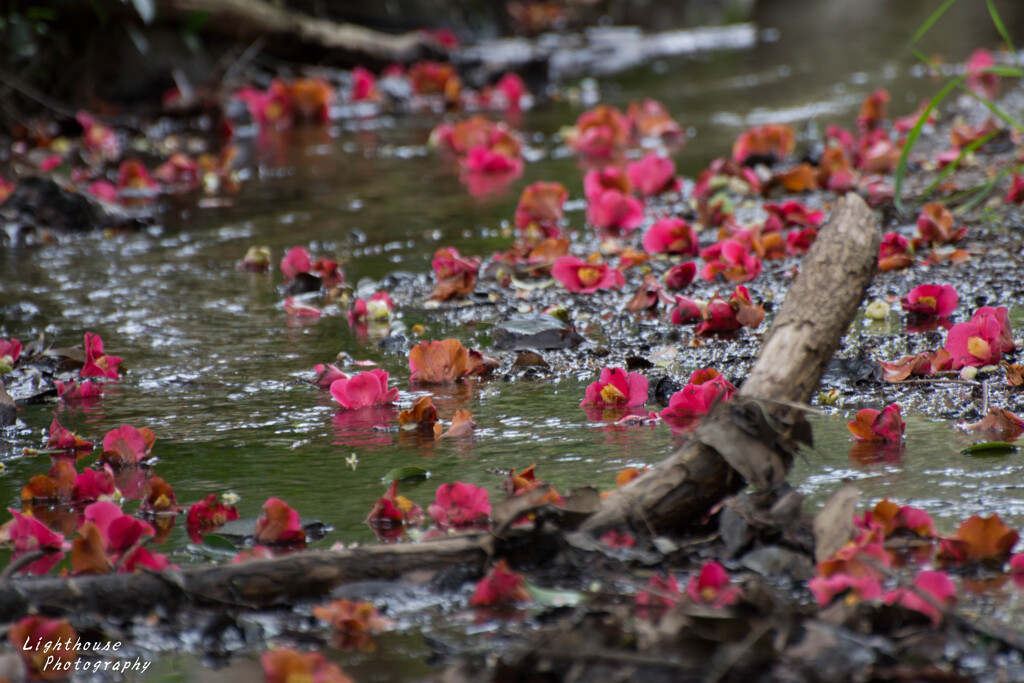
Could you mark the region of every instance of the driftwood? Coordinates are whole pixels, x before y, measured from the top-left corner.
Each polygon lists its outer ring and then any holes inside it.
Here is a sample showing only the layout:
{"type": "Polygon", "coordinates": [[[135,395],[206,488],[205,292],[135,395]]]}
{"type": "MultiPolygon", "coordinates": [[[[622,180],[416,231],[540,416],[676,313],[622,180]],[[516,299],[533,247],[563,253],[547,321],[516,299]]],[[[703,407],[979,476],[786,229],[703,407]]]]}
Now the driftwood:
{"type": "MultiPolygon", "coordinates": [[[[763,346],[758,359],[739,392],[740,399],[754,399],[775,421],[793,423],[793,410],[787,403],[805,403],[812,395],[852,318],[875,271],[880,236],[871,212],[859,196],[851,194],[840,200],[801,266],[801,272],[791,288],[763,346]]],[[[724,442],[740,443],[740,450],[758,448],[761,455],[778,457],[767,452],[762,435],[751,436],[735,426],[731,410],[718,410],[706,420],[694,439],[664,461],[605,500],[603,507],[583,524],[583,530],[594,533],[623,524],[655,532],[674,531],[702,517],[716,502],[740,489],[746,482],[732,470],[738,464],[736,456],[727,460],[707,442],[723,449],[724,442]],[[714,430],[716,439],[703,437],[714,430]]],[[[758,475],[770,485],[785,477],[790,462],[769,468],[772,462],[749,458],[745,473],[758,475]]]]}
{"type": "MultiPolygon", "coordinates": [[[[623,524],[655,532],[677,530],[705,515],[712,506],[744,485],[744,475],[757,485],[770,485],[784,478],[789,466],[788,441],[799,422],[793,404],[807,401],[856,311],[875,269],[879,236],[870,211],[859,197],[851,194],[840,200],[809,254],[737,399],[721,405],[704,423],[689,444],[609,498],[579,528],[592,533],[623,524]]],[[[491,555],[508,551],[516,540],[487,534],[473,534],[446,539],[336,551],[315,551],[233,565],[164,572],[58,578],[20,578],[0,584],[0,620],[10,621],[32,611],[54,614],[94,613],[124,615],[144,613],[158,607],[170,612],[184,605],[265,608],[321,597],[342,583],[371,579],[390,579],[457,566],[482,571],[491,555]]],[[[541,561],[535,539],[528,545],[534,561],[541,561]]]]}

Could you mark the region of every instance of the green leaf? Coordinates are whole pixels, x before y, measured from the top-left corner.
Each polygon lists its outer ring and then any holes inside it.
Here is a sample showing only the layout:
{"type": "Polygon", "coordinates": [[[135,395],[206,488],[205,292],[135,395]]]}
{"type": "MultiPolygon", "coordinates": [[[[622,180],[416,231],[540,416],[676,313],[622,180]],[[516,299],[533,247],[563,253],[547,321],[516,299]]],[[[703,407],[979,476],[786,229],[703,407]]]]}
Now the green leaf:
{"type": "Polygon", "coordinates": [[[971,455],[999,455],[1016,452],[1019,447],[1007,442],[993,441],[976,443],[962,450],[961,453],[971,455]]]}
{"type": "Polygon", "coordinates": [[[225,537],[217,534],[205,534],[203,537],[203,545],[215,550],[220,550],[232,552],[237,552],[237,546],[225,537]]]}
{"type": "Polygon", "coordinates": [[[429,477],[429,471],[424,468],[417,466],[406,466],[393,469],[383,476],[383,480],[388,483],[394,480],[400,480],[398,481],[420,478],[425,478],[429,477]]]}
{"type": "Polygon", "coordinates": [[[584,600],[585,594],[579,591],[542,588],[526,580],[525,586],[536,604],[541,605],[557,607],[568,606],[575,606],[584,600]]]}
{"type": "Polygon", "coordinates": [[[917,42],[948,9],[953,4],[958,0],[946,0],[921,26],[911,39],[910,44],[912,45],[917,42]]]}

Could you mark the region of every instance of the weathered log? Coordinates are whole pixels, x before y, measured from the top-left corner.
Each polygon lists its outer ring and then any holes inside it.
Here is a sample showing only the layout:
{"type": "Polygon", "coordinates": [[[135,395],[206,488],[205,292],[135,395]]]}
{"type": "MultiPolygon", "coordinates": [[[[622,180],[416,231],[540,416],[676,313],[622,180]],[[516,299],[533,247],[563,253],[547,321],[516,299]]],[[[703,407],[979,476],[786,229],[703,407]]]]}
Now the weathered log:
{"type": "Polygon", "coordinates": [[[305,599],[320,598],[339,585],[356,581],[397,579],[415,572],[430,572],[458,565],[483,567],[487,556],[482,544],[485,535],[472,534],[418,543],[361,547],[356,549],[302,552],[268,560],[253,560],[238,564],[173,571],[57,578],[26,578],[9,581],[0,588],[0,622],[10,622],[32,612],[54,615],[97,614],[124,616],[147,613],[158,607],[171,613],[183,606],[197,607],[214,606],[256,609],[290,605],[305,599]]]}
{"type": "MultiPolygon", "coordinates": [[[[171,612],[181,606],[228,605],[244,608],[265,608],[321,597],[339,584],[366,579],[392,579],[420,571],[434,571],[457,565],[483,569],[497,539],[485,533],[411,544],[389,545],[338,551],[309,552],[235,565],[152,573],[56,578],[17,578],[0,585],[0,620],[11,621],[31,611],[65,615],[79,613],[123,615],[143,613],[159,606],[171,612]]],[[[857,195],[842,198],[804,261],[802,271],[781,308],[755,366],[740,390],[740,399],[723,406],[747,403],[762,406],[778,424],[792,423],[790,402],[804,402],[810,397],[856,310],[875,269],[879,237],[871,212],[857,195]]],[[[625,524],[655,532],[677,530],[706,514],[710,507],[745,484],[733,456],[728,461],[714,449],[696,438],[644,475],[603,501],[601,508],[583,523],[581,529],[590,533],[625,524]]],[[[760,440],[747,434],[726,411],[719,411],[709,423],[719,424],[718,439],[741,443],[755,442],[760,451],[747,458],[757,469],[759,461],[770,462],[763,477],[774,482],[788,470],[788,460],[775,465],[776,455],[760,440]]],[[[504,538],[505,550],[515,544],[504,538]]]]}
{"type": "MultiPolygon", "coordinates": [[[[801,265],[801,272],[791,288],[750,373],[739,390],[740,399],[756,399],[773,419],[791,421],[793,408],[785,403],[805,402],[811,397],[844,332],[854,317],[865,290],[875,272],[880,235],[871,212],[859,195],[849,194],[838,202],[829,220],[801,265]]],[[[584,523],[581,529],[593,533],[623,525],[652,532],[676,531],[702,517],[716,502],[740,489],[746,482],[699,433],[670,457],[605,500],[602,508],[584,523]]],[[[737,450],[766,448],[759,440],[733,425],[721,425],[731,417],[722,409],[712,416],[707,431],[717,428],[716,446],[727,440],[722,435],[730,435],[741,445],[737,450]]],[[[787,472],[790,462],[783,458],[774,468],[759,455],[752,464],[770,471],[754,470],[772,484],[787,472]]]]}

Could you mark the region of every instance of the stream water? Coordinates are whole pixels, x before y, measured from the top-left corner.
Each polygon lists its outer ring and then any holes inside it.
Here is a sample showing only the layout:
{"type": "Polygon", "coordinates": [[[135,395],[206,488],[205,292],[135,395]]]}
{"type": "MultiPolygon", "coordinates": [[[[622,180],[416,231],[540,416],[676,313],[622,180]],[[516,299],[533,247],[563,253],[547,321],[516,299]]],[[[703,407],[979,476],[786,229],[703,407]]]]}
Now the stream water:
{"type": "MultiPolygon", "coordinates": [[[[509,383],[495,380],[440,387],[432,393],[443,417],[468,407],[478,426],[473,440],[426,441],[413,435],[371,431],[381,416],[346,414],[324,393],[308,385],[313,366],[343,352],[376,362],[397,380],[403,403],[410,400],[406,354],[391,354],[354,335],[342,314],[309,324],[290,321],[281,309],[280,276],[239,273],[232,268],[250,244],[269,244],[276,258],[297,243],[340,257],[349,283],[395,271],[427,272],[432,251],[445,244],[484,257],[509,244],[501,224],[510,220],[521,187],[535,180],[561,180],[578,199],[582,175],[574,158],[549,154],[551,133],[576,119],[580,109],[565,102],[528,111],[520,124],[542,153],[503,197],[472,199],[453,171],[423,146],[434,120],[384,118],[371,128],[342,125],[286,131],[255,146],[255,173],[227,203],[205,206],[186,198],[167,212],[163,225],[143,233],[104,239],[95,235],[28,251],[0,250],[0,335],[28,340],[40,331],[62,346],[79,344],[85,330],[101,333],[108,351],[123,357],[130,372],[96,404],[59,410],[64,425],[92,438],[122,424],[151,427],[157,435],[158,474],[172,484],[181,503],[229,490],[239,493],[241,517],[254,517],[267,496],[280,496],[307,518],[320,519],[335,529],[314,547],[373,540],[362,520],[383,489],[381,477],[394,467],[417,464],[431,471],[427,482],[405,486],[404,493],[425,506],[439,483],[459,479],[499,491],[503,470],[532,464],[561,490],[588,483],[609,489],[622,467],[655,463],[679,441],[665,428],[628,430],[588,421],[578,404],[589,378],[509,383]]],[[[881,85],[893,92],[893,114],[907,114],[937,85],[918,75],[904,43],[934,6],[934,2],[760,2],[753,17],[762,38],[754,48],[664,61],[599,82],[602,98],[617,105],[642,96],[661,99],[692,136],[675,158],[681,173],[690,177],[728,148],[738,132],[754,122],[790,122],[802,133],[836,120],[849,125],[864,94],[881,85]]],[[[967,458],[959,451],[973,439],[926,415],[907,415],[906,450],[901,460],[863,465],[851,459],[845,413],[814,418],[816,448],[798,461],[791,479],[819,502],[846,476],[858,480],[866,501],[888,496],[927,509],[946,533],[968,514],[998,512],[1012,526],[1024,524],[1019,457],[967,458]]],[[[380,637],[376,654],[328,652],[356,680],[402,680],[427,671],[422,659],[428,652],[413,621],[409,628],[380,637]]],[[[979,45],[995,46],[998,40],[981,3],[962,2],[939,25],[924,51],[957,62],[979,45]]],[[[227,669],[211,670],[187,653],[159,659],[145,680],[252,680],[259,677],[257,659],[237,658],[227,669]]],[[[22,458],[18,448],[0,448],[7,469],[0,478],[0,498],[16,508],[22,484],[49,467],[44,458],[22,458]]],[[[453,336],[479,348],[490,345],[487,325],[446,326],[426,310],[403,310],[396,325],[425,324],[430,338],[453,336]]],[[[194,561],[181,527],[159,549],[180,565],[194,561]]],[[[30,406],[19,417],[38,432],[49,426],[53,406],[30,406]]],[[[474,627],[455,617],[452,623],[431,622],[432,633],[474,627]]],[[[1008,22],[1024,17],[1023,9],[1005,2],[1008,22]]]]}

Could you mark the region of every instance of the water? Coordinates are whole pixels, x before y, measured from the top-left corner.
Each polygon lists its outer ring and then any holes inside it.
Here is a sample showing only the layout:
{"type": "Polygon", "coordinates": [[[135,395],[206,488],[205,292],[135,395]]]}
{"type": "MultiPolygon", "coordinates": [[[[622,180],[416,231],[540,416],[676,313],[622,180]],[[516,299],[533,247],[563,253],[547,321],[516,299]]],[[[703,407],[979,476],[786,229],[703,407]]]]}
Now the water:
{"type": "MultiPolygon", "coordinates": [[[[373,131],[338,126],[282,132],[256,148],[254,175],[227,204],[199,208],[191,199],[173,203],[159,229],[108,238],[90,236],[29,251],[0,251],[0,332],[26,341],[42,330],[61,346],[79,344],[85,330],[101,333],[108,352],[123,356],[130,372],[95,405],[58,409],[63,424],[93,439],[121,424],[150,427],[158,434],[156,473],[173,485],[179,502],[193,502],[209,493],[238,492],[242,517],[254,517],[267,496],[283,497],[305,517],[320,519],[336,529],[315,547],[373,540],[362,520],[384,487],[380,477],[395,467],[417,463],[431,471],[428,481],[403,485],[403,492],[425,507],[439,483],[459,479],[499,491],[503,471],[537,462],[540,475],[562,491],[581,484],[612,488],[618,470],[659,461],[680,442],[665,427],[625,429],[588,421],[578,405],[589,377],[519,382],[476,381],[431,390],[442,419],[466,407],[479,425],[472,440],[433,441],[369,428],[393,420],[393,413],[345,414],[326,394],[308,385],[314,363],[331,361],[340,351],[375,361],[395,378],[404,404],[422,393],[410,390],[405,355],[383,352],[371,340],[354,337],[342,314],[311,324],[289,321],[280,306],[279,277],[236,272],[233,266],[251,244],[267,244],[277,257],[298,243],[340,257],[349,282],[380,278],[392,270],[427,273],[431,253],[442,244],[485,256],[508,245],[507,229],[521,187],[535,180],[559,180],[580,198],[582,175],[574,159],[550,156],[550,135],[581,111],[565,102],[525,114],[522,129],[543,135],[535,144],[540,157],[502,197],[472,200],[451,169],[423,148],[433,120],[387,119],[373,131]]],[[[906,114],[937,85],[912,75],[912,60],[903,45],[934,3],[878,3],[872,11],[846,2],[762,2],[753,17],[768,40],[751,49],[661,62],[599,83],[606,100],[619,104],[648,95],[662,100],[694,136],[675,157],[681,173],[691,176],[728,149],[737,132],[751,123],[784,120],[808,134],[834,120],[849,125],[864,94],[882,85],[894,92],[893,114],[906,114]]],[[[844,413],[814,418],[817,447],[797,462],[791,478],[818,503],[845,477],[856,479],[867,501],[887,496],[923,507],[935,516],[940,531],[949,532],[968,514],[998,511],[1009,524],[1024,525],[1019,455],[965,458],[959,451],[973,439],[926,415],[907,415],[907,449],[901,458],[864,464],[851,457],[844,413]]],[[[959,3],[923,47],[955,63],[979,45],[995,46],[997,38],[978,3],[959,3]]],[[[252,680],[259,664],[253,659],[236,660],[227,671],[207,670],[189,656],[158,661],[159,680],[252,680]]],[[[393,681],[422,673],[426,648],[414,629],[380,638],[393,681]]],[[[0,453],[7,467],[0,480],[0,498],[17,508],[21,485],[50,467],[46,459],[19,456],[23,440],[0,453]]],[[[446,325],[426,310],[404,310],[397,325],[426,324],[429,338],[458,337],[468,344],[487,346],[487,325],[446,325]]],[[[375,657],[327,652],[360,680],[374,680],[383,670],[375,657]]],[[[181,565],[191,561],[183,528],[158,548],[181,565]]],[[[19,418],[36,431],[49,425],[53,405],[28,407],[19,418]]],[[[1007,23],[1019,26],[1024,9],[1007,5],[1007,23]]]]}

